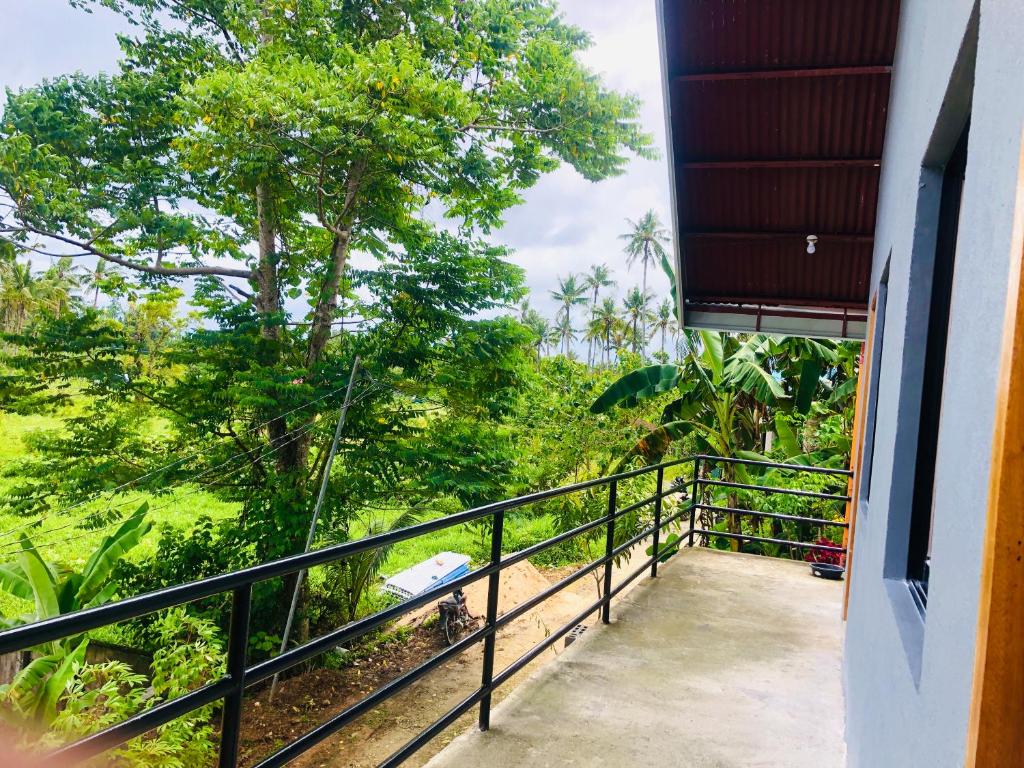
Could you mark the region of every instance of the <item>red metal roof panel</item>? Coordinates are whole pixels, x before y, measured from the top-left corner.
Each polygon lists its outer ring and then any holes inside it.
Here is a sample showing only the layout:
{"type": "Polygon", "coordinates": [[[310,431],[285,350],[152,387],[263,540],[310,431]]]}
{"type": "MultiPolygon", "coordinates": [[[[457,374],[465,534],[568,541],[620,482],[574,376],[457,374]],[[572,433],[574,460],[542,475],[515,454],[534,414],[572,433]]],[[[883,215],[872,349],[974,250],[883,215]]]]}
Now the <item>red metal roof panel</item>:
{"type": "Polygon", "coordinates": [[[675,35],[674,44],[668,51],[668,71],[671,76],[685,73],[830,66],[891,64],[896,42],[899,4],[890,0],[696,0],[688,2],[665,2],[666,25],[675,35]]]}
{"type": "Polygon", "coordinates": [[[877,159],[881,157],[889,92],[889,73],[858,75],[714,80],[710,81],[676,80],[671,84],[673,135],[678,150],[675,155],[676,162],[718,160],[757,160],[787,158],[846,158],[877,159]]]}
{"type": "Polygon", "coordinates": [[[748,167],[681,167],[677,169],[678,189],[679,227],[686,232],[741,231],[745,229],[766,232],[788,232],[820,235],[824,233],[840,232],[870,235],[874,228],[880,167],[872,163],[866,165],[819,167],[760,166],[748,167]]]}

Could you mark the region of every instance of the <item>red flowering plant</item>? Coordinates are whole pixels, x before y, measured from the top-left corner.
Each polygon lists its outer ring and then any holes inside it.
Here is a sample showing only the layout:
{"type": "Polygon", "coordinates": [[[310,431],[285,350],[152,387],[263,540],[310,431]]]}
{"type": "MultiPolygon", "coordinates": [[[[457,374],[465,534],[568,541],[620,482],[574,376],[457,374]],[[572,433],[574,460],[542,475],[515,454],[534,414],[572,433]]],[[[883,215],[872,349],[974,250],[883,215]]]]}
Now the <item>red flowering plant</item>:
{"type": "MultiPolygon", "coordinates": [[[[804,558],[806,562],[819,563],[823,563],[835,565],[843,565],[842,561],[843,553],[827,550],[811,550],[806,553],[804,558]]],[[[837,544],[830,539],[824,537],[820,537],[813,543],[820,545],[833,547],[837,544]]]]}

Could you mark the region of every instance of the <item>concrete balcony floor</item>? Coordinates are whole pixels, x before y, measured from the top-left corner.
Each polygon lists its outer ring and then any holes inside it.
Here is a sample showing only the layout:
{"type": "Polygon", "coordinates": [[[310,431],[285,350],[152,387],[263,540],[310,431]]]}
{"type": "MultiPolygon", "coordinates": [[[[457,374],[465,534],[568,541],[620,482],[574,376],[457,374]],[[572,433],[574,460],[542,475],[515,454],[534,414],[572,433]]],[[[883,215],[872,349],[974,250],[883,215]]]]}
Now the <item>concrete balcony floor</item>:
{"type": "Polygon", "coordinates": [[[842,582],[816,580],[802,563],[695,548],[684,550],[661,568],[658,580],[643,583],[612,605],[612,625],[591,629],[555,662],[540,669],[494,709],[490,732],[468,731],[427,763],[429,768],[572,766],[639,766],[832,768],[845,765],[844,709],[840,675],[842,582]]]}

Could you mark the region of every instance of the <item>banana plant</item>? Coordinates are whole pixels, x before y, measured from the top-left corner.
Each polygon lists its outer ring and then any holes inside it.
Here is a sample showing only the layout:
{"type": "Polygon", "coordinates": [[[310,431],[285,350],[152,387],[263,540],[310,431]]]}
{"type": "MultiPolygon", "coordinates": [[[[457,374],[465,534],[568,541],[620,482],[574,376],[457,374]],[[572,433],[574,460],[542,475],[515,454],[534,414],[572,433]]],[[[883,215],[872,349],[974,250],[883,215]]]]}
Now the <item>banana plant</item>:
{"type": "MultiPolygon", "coordinates": [[[[18,617],[0,619],[0,626],[12,626],[39,621],[106,603],[113,597],[118,585],[110,579],[114,566],[152,529],[152,523],[145,518],[149,506],[144,503],[111,534],[105,537],[79,572],[62,571],[43,559],[27,535],[20,536],[21,551],[16,561],[0,565],[0,589],[33,604],[33,611],[18,617]]],[[[10,685],[0,687],[0,697],[6,698],[21,713],[48,724],[56,716],[58,698],[85,658],[87,638],[71,637],[32,648],[35,658],[17,674],[10,685]]]]}
{"type": "Polygon", "coordinates": [[[758,444],[767,407],[788,399],[783,385],[764,363],[768,357],[770,340],[765,336],[753,336],[743,341],[718,333],[701,331],[689,336],[688,349],[682,365],[657,365],[645,367],[627,374],[608,387],[591,406],[592,413],[604,413],[615,407],[632,407],[651,397],[677,389],[679,396],[663,408],[660,421],[619,461],[619,467],[638,457],[654,464],[664,456],[672,442],[693,433],[704,451],[723,456],[738,456],[752,451],[758,444]]]}

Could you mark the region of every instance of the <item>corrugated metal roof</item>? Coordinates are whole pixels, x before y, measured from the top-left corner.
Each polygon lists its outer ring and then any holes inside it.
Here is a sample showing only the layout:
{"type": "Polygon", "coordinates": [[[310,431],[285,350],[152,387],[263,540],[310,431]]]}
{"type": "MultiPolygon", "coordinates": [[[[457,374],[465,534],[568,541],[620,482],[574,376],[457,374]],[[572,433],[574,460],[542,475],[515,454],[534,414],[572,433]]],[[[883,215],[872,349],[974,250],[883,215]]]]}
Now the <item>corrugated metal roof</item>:
{"type": "Polygon", "coordinates": [[[679,226],[685,232],[753,230],[767,232],[789,232],[822,234],[837,232],[870,235],[874,228],[880,167],[873,162],[859,165],[823,167],[819,166],[782,168],[758,166],[716,168],[677,166],[679,226]]]}
{"type": "Polygon", "coordinates": [[[767,308],[794,306],[824,309],[866,308],[880,167],[899,12],[899,0],[661,0],[678,226],[684,307],[735,304],[731,315],[749,313],[762,317],[767,308]],[[815,254],[806,253],[808,234],[818,237],[815,254]]]}
{"type": "Polygon", "coordinates": [[[665,3],[666,29],[674,33],[667,59],[671,75],[700,72],[721,72],[764,69],[888,65],[892,63],[898,24],[898,3],[891,0],[690,0],[665,3]]]}
{"type": "Polygon", "coordinates": [[[677,161],[793,159],[872,159],[881,157],[889,92],[889,73],[871,71],[861,74],[855,74],[715,80],[674,80],[671,90],[673,109],[673,137],[678,143],[677,161]]]}

